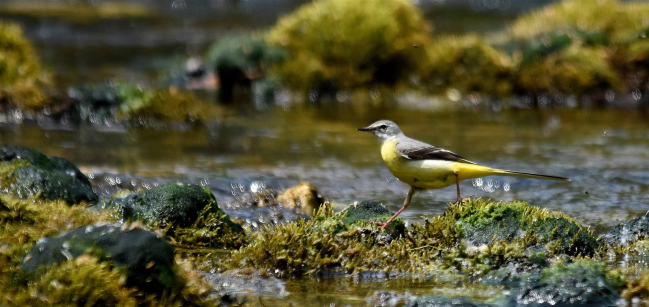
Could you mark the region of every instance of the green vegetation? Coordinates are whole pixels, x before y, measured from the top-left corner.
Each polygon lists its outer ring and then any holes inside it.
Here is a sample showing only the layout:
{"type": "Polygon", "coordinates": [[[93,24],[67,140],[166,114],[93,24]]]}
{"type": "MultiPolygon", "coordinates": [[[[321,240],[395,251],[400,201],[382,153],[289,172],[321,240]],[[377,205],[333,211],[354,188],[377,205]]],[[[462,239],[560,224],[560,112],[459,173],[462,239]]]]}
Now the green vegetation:
{"type": "Polygon", "coordinates": [[[0,21],[0,107],[13,106],[27,110],[34,110],[39,108],[48,103],[47,99],[43,91],[43,87],[49,83],[49,76],[41,67],[40,61],[31,43],[24,35],[21,28],[17,25],[0,21]]]}
{"type": "Polygon", "coordinates": [[[416,74],[426,51],[416,46],[428,46],[430,27],[412,2],[405,0],[372,0],[368,1],[322,0],[306,4],[296,11],[280,20],[267,36],[269,43],[286,49],[288,53],[286,61],[278,63],[273,72],[279,76],[282,84],[291,88],[304,91],[314,88],[324,88],[347,89],[376,84],[393,86],[406,81],[411,75],[416,74]]]}

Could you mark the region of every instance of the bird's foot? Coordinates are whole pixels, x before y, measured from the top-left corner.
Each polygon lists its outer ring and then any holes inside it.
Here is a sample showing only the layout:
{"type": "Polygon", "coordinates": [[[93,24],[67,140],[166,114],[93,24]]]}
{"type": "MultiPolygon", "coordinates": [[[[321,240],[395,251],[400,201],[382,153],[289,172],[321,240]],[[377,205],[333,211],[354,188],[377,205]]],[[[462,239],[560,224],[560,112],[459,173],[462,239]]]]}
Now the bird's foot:
{"type": "Polygon", "coordinates": [[[463,202],[467,202],[471,200],[471,198],[458,198],[456,202],[455,202],[450,205],[456,205],[463,202]]]}
{"type": "Polygon", "coordinates": [[[388,228],[391,232],[392,230],[390,226],[390,222],[381,222],[377,220],[378,221],[370,222],[373,224],[380,226],[379,229],[383,229],[388,228]]]}

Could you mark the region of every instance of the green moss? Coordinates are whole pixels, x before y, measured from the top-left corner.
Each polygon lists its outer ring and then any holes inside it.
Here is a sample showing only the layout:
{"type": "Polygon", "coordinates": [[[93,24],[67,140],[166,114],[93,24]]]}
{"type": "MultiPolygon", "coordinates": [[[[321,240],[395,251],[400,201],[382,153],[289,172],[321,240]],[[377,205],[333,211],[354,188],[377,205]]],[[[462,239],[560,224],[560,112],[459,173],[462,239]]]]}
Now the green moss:
{"type": "Polygon", "coordinates": [[[565,253],[573,255],[592,255],[597,246],[596,240],[588,229],[580,225],[577,221],[558,212],[552,212],[537,207],[533,207],[524,202],[495,203],[479,199],[451,207],[441,218],[446,218],[454,220],[453,226],[459,238],[476,245],[489,243],[502,240],[509,242],[516,240],[521,240],[528,246],[539,244],[543,245],[554,253],[565,253]]]}
{"type": "Polygon", "coordinates": [[[567,29],[576,29],[586,32],[599,32],[611,42],[618,42],[626,40],[629,36],[636,35],[649,25],[649,4],[642,2],[623,2],[616,0],[569,0],[555,3],[544,8],[519,17],[510,27],[510,32],[515,39],[526,40],[545,33],[554,33],[567,29]]]}
{"type": "Polygon", "coordinates": [[[451,36],[435,38],[426,51],[428,55],[428,60],[423,62],[425,72],[423,81],[430,86],[436,92],[441,92],[451,89],[457,89],[466,95],[475,92],[489,95],[498,98],[505,98],[512,94],[514,67],[511,59],[507,54],[492,47],[476,35],[469,34],[462,36],[451,36]]]}
{"type": "Polygon", "coordinates": [[[393,85],[401,83],[411,75],[418,73],[421,62],[425,57],[423,49],[415,46],[428,46],[430,26],[424,21],[421,13],[411,1],[403,0],[373,0],[369,1],[319,0],[305,5],[296,11],[280,20],[268,35],[268,42],[287,50],[288,54],[287,60],[276,66],[274,72],[280,77],[282,84],[292,88],[305,91],[314,88],[327,88],[346,89],[375,84],[393,85]]]}
{"type": "Polygon", "coordinates": [[[42,70],[40,61],[31,43],[24,35],[21,28],[17,25],[0,21],[0,106],[9,104],[17,107],[21,109],[31,110],[35,110],[48,103],[42,89],[43,86],[49,83],[49,77],[47,73],[42,70]]]}

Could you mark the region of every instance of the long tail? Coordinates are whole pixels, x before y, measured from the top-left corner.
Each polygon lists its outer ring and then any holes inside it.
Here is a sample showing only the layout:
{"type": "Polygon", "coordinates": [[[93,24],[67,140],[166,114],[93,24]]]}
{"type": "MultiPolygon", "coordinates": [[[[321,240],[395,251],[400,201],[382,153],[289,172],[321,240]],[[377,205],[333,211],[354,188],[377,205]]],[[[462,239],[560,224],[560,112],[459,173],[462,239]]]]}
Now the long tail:
{"type": "Polygon", "coordinates": [[[565,177],[550,175],[537,174],[521,172],[505,170],[498,170],[501,171],[498,175],[510,176],[517,177],[531,178],[540,179],[551,180],[566,181],[570,181],[570,179],[566,177],[565,177]]]}

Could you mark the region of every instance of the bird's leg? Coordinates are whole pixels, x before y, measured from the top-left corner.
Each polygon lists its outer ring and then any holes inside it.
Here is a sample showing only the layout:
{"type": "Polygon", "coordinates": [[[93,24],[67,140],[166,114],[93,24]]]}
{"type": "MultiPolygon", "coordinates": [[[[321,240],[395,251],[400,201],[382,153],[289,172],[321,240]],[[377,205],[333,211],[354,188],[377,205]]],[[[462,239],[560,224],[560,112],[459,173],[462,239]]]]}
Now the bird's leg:
{"type": "Polygon", "coordinates": [[[454,172],[455,178],[456,178],[457,196],[457,201],[453,204],[458,204],[463,201],[466,200],[468,200],[468,198],[466,199],[462,199],[461,196],[460,192],[460,188],[459,181],[460,183],[459,176],[459,172],[455,171],[454,172]]]}
{"type": "Polygon", "coordinates": [[[390,223],[403,211],[409,206],[411,199],[415,192],[415,188],[411,186],[410,187],[410,188],[404,203],[403,207],[393,216],[386,222],[381,222],[377,221],[373,222],[375,224],[380,226],[380,229],[385,229],[383,228],[389,227],[390,223]]]}

